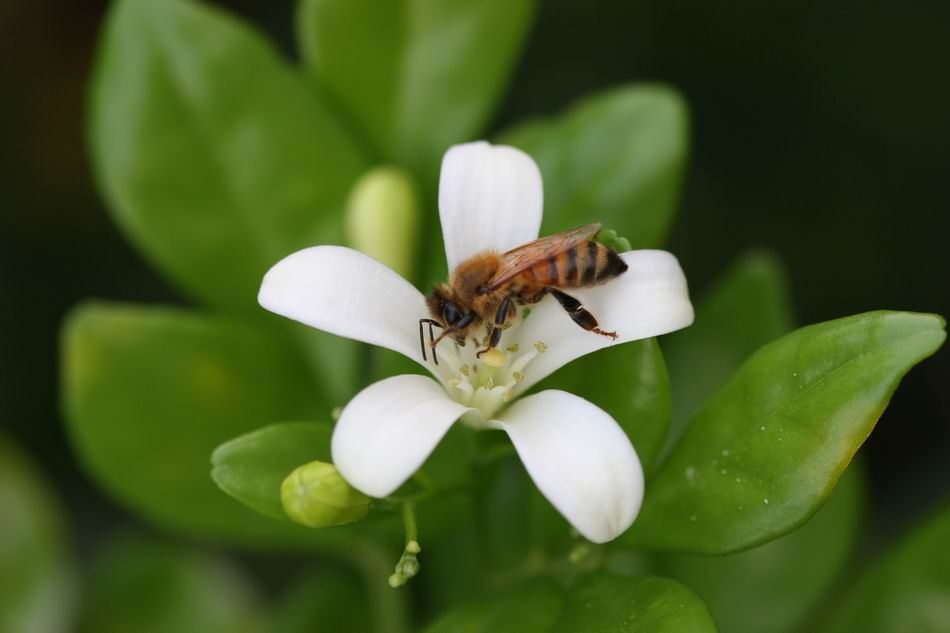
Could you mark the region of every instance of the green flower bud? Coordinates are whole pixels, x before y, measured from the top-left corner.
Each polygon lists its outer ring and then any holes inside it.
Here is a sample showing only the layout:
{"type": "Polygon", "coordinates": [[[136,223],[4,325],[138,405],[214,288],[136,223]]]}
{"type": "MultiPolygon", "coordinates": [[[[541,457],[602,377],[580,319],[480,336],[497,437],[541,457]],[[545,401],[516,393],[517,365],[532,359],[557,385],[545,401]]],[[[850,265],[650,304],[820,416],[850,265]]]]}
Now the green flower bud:
{"type": "Polygon", "coordinates": [[[380,261],[404,277],[410,278],[417,240],[420,211],[418,197],[411,176],[402,169],[387,166],[370,169],[355,184],[348,199],[345,222],[346,240],[350,246],[380,261]]]}
{"type": "Polygon", "coordinates": [[[318,461],[314,461],[299,467],[285,478],[281,486],[281,498],[284,511],[293,521],[314,528],[325,527],[353,522],[364,516],[369,510],[371,499],[348,484],[339,473],[333,464],[318,461]]]}

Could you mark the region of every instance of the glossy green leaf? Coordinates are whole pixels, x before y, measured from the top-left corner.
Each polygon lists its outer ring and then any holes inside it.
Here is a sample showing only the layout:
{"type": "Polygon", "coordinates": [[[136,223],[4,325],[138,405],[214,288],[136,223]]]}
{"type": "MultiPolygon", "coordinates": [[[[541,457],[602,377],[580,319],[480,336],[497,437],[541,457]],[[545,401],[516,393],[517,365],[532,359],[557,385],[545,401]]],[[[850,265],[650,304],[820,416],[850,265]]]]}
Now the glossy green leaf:
{"type": "MultiPolygon", "coordinates": [[[[674,555],[658,560],[658,572],[675,579],[689,587],[705,602],[721,629],[730,633],[789,633],[800,630],[812,612],[826,600],[854,550],[860,526],[864,496],[863,472],[853,463],[844,474],[828,500],[814,516],[798,529],[776,540],[743,552],[721,556],[674,555]]],[[[856,627],[848,630],[861,631],[866,629],[856,627]]]]}
{"type": "Polygon", "coordinates": [[[276,519],[287,520],[281,501],[281,486],[285,478],[298,467],[314,460],[330,462],[330,441],[332,426],[328,423],[292,422],[271,425],[232,439],[217,447],[211,455],[212,466],[211,477],[222,490],[258,512],[276,519]]]}
{"type": "Polygon", "coordinates": [[[596,574],[580,579],[569,593],[562,613],[552,633],[715,633],[716,629],[708,610],[698,598],[686,588],[672,580],[656,577],[631,578],[604,574],[596,574]]]}
{"type": "Polygon", "coordinates": [[[353,117],[355,124],[382,158],[416,168],[423,179],[434,181],[442,153],[452,144],[477,138],[502,95],[534,13],[535,0],[392,0],[380,3],[374,0],[301,0],[297,17],[298,33],[304,60],[324,90],[353,117]]]}
{"type": "Polygon", "coordinates": [[[704,406],[648,487],[642,512],[626,539],[651,548],[699,553],[727,553],[759,544],[792,530],[812,515],[827,497],[854,454],[872,430],[903,375],[944,343],[944,320],[934,315],[894,312],[872,312],[802,328],[760,349],[742,365],[731,381],[704,406]]]}
{"type": "Polygon", "coordinates": [[[220,491],[209,476],[210,454],[221,443],[260,426],[262,420],[326,417],[330,406],[317,400],[304,363],[287,341],[259,323],[221,317],[206,317],[183,311],[92,303],[74,312],[66,323],[63,342],[65,411],[72,442],[89,473],[116,499],[159,525],[179,532],[236,542],[287,546],[327,542],[340,533],[323,530],[318,533],[257,515],[220,491]]]}
{"type": "Polygon", "coordinates": [[[365,633],[374,630],[371,623],[371,611],[367,606],[361,583],[353,574],[325,566],[305,573],[295,580],[287,592],[281,596],[276,608],[269,614],[267,630],[272,633],[311,633],[325,631],[336,633],[365,633]]]}
{"type": "Polygon", "coordinates": [[[581,577],[566,594],[540,581],[456,609],[440,619],[426,633],[604,633],[715,633],[716,629],[706,607],[686,588],[671,580],[657,577],[634,578],[601,574],[581,577]]]}
{"type": "Polygon", "coordinates": [[[950,515],[950,509],[944,508],[940,513],[921,524],[869,569],[842,601],[825,626],[817,629],[823,633],[850,633],[856,631],[863,633],[943,633],[950,630],[950,515]]]}
{"type": "Polygon", "coordinates": [[[166,545],[134,540],[124,540],[112,545],[98,565],[89,588],[86,607],[79,629],[80,633],[125,633],[144,630],[150,633],[257,633],[264,630],[256,614],[257,592],[237,567],[226,560],[197,552],[166,545]]]}
{"type": "Polygon", "coordinates": [[[663,444],[669,427],[671,414],[670,385],[663,356],[655,339],[646,339],[614,347],[606,348],[573,361],[539,384],[536,390],[555,388],[578,394],[596,404],[613,417],[624,429],[634,446],[645,471],[649,469],[663,444]]]}
{"type": "Polygon", "coordinates": [[[161,270],[194,297],[218,306],[254,307],[260,279],[271,265],[294,250],[321,242],[340,242],[342,207],[351,185],[367,165],[358,148],[314,92],[260,35],[238,20],[203,3],[180,0],[118,0],[112,7],[102,38],[91,91],[90,134],[93,161],[100,186],[118,223],[161,270]]]}
{"type": "Polygon", "coordinates": [[[685,104],[679,94],[667,87],[647,84],[622,86],[584,99],[560,117],[527,123],[502,135],[498,141],[520,147],[532,155],[539,164],[544,181],[545,208],[541,234],[549,234],[589,222],[600,222],[629,239],[634,248],[651,247],[661,244],[671,227],[679,197],[679,191],[688,150],[688,118],[685,104]]]}
{"type": "Polygon", "coordinates": [[[668,365],[674,394],[672,439],[678,438],[692,415],[696,413],[702,403],[724,385],[745,359],[760,347],[789,332],[793,327],[792,311],[784,270],[775,256],[767,252],[753,251],[739,258],[712,286],[697,303],[695,324],[663,338],[663,351],[668,365]]]}
{"type": "Polygon", "coordinates": [[[76,575],[66,540],[66,519],[58,503],[39,476],[9,438],[0,433],[0,631],[14,633],[61,633],[69,630],[77,591],[76,575]]]}
{"type": "Polygon", "coordinates": [[[427,633],[550,633],[557,622],[563,601],[561,593],[550,583],[543,581],[535,581],[529,585],[456,608],[440,618],[431,626],[424,631],[427,633]]]}

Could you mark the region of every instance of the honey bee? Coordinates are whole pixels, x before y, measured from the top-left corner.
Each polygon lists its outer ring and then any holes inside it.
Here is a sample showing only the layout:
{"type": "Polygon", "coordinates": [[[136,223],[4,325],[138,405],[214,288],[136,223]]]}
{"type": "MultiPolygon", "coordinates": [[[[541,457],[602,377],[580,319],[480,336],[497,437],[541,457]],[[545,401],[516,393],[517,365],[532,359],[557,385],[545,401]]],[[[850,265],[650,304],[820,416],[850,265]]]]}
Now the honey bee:
{"type": "Polygon", "coordinates": [[[470,336],[485,347],[477,352],[477,357],[498,346],[503,330],[517,314],[517,307],[537,303],[548,294],[552,295],[579,326],[591,332],[616,339],[616,332],[601,330],[595,317],[576,299],[559,289],[589,287],[603,284],[625,272],[628,266],[616,252],[593,239],[602,227],[596,223],[558,233],[520,246],[502,254],[491,250],[476,254],[459,264],[451,273],[449,281],[436,287],[425,299],[432,318],[419,319],[419,330],[423,359],[427,360],[423,328],[427,324],[434,363],[439,364],[434,348],[444,337],[450,336],[462,347],[470,336]],[[487,338],[480,341],[476,335],[483,322],[489,329],[487,338]],[[443,330],[437,338],[433,337],[433,325],[443,330]]]}

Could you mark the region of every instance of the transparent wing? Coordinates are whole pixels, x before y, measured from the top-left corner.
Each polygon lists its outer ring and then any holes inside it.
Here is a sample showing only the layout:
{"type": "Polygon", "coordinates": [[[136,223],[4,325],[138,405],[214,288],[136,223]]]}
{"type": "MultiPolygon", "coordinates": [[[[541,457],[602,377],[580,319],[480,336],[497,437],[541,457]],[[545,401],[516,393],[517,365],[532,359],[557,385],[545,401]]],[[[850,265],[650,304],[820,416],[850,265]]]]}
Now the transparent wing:
{"type": "Polygon", "coordinates": [[[602,226],[599,222],[564,231],[523,245],[504,253],[502,263],[495,275],[490,279],[487,285],[490,290],[496,289],[509,281],[517,275],[537,263],[552,258],[576,245],[593,238],[600,230],[602,226]]]}

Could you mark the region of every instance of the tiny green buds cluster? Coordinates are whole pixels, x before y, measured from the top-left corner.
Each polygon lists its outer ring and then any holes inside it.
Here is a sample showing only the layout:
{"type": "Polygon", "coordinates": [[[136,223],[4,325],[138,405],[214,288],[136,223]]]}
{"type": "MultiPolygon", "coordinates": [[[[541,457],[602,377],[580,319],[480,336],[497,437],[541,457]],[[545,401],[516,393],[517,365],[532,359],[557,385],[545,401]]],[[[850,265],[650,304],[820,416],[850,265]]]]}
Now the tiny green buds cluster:
{"type": "Polygon", "coordinates": [[[597,235],[596,240],[615,251],[621,253],[631,250],[631,244],[628,239],[618,234],[616,230],[610,229],[603,229],[597,235]]]}
{"type": "Polygon", "coordinates": [[[354,248],[376,259],[404,277],[411,278],[420,213],[418,197],[412,180],[408,173],[398,168],[386,166],[373,169],[365,173],[354,186],[348,199],[345,220],[346,241],[354,248]]]}
{"type": "Polygon", "coordinates": [[[317,528],[343,524],[353,522],[363,517],[369,509],[371,501],[369,497],[355,489],[346,482],[333,464],[317,461],[313,461],[297,468],[281,484],[281,500],[285,512],[292,520],[305,526],[317,528]]]}
{"type": "Polygon", "coordinates": [[[418,542],[413,539],[407,542],[402,555],[396,565],[394,573],[388,577],[388,583],[393,589],[403,585],[418,573],[420,567],[418,562],[417,555],[421,552],[421,548],[418,542]]]}

